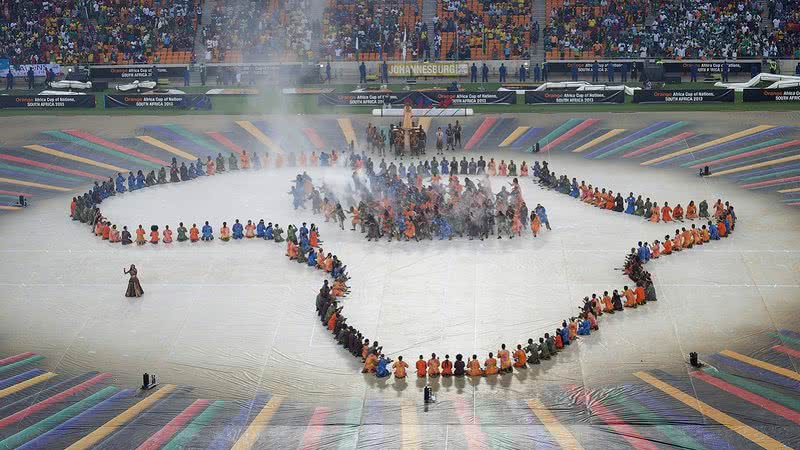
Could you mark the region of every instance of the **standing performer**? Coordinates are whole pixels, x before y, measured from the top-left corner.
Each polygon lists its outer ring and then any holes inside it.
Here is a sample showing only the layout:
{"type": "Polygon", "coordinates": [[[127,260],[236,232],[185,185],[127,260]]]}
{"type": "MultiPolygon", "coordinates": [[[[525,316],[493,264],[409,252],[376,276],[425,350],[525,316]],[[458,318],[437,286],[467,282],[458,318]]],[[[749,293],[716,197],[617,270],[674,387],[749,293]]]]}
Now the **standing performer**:
{"type": "Polygon", "coordinates": [[[129,274],[130,277],[127,289],[125,295],[127,297],[141,297],[143,294],[143,290],[137,276],[138,272],[135,265],[131,264],[129,270],[123,269],[124,274],[129,274]]]}

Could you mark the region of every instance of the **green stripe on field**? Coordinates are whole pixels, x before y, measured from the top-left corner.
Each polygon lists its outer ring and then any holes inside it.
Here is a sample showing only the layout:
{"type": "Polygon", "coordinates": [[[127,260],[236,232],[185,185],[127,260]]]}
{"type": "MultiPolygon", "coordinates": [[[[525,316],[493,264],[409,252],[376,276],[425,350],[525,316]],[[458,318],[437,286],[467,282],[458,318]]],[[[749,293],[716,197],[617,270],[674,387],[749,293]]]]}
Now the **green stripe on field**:
{"type": "Polygon", "coordinates": [[[705,448],[701,443],[679,428],[669,424],[669,420],[661,416],[650,410],[634,399],[619,392],[617,395],[613,396],[614,402],[623,407],[640,418],[638,423],[647,424],[653,424],[657,430],[669,439],[670,446],[700,450],[705,448]]]}
{"type": "Polygon", "coordinates": [[[70,142],[88,149],[97,151],[116,158],[119,158],[152,168],[161,168],[162,166],[147,160],[111,149],[101,145],[58,131],[46,131],[43,133],[70,142]]]}
{"type": "Polygon", "coordinates": [[[563,124],[558,127],[552,131],[543,138],[539,140],[540,147],[543,147],[569,130],[582,123],[584,119],[569,119],[563,124]]]}
{"type": "Polygon", "coordinates": [[[602,159],[610,155],[616,154],[623,151],[650,140],[686,126],[689,123],[684,121],[680,121],[663,128],[662,128],[630,142],[622,145],[597,156],[595,159],[602,159]]]}
{"type": "Polygon", "coordinates": [[[19,446],[50,430],[56,426],[66,421],[81,412],[97,404],[119,390],[117,387],[109,386],[78,402],[73,404],[54,414],[1,441],[0,442],[0,449],[11,449],[19,446]]]}
{"type": "Polygon", "coordinates": [[[796,411],[800,411],[800,400],[791,397],[771,389],[732,374],[727,373],[713,368],[704,368],[704,372],[716,378],[720,379],[744,389],[748,391],[766,398],[783,405],[796,411]]]}
{"type": "Polygon", "coordinates": [[[36,169],[32,169],[24,167],[10,166],[4,163],[0,163],[0,168],[14,172],[21,173],[31,174],[48,178],[53,178],[58,179],[69,182],[76,183],[81,183],[85,180],[70,176],[62,175],[55,173],[43,170],[36,169]]]}
{"type": "Polygon", "coordinates": [[[172,131],[181,136],[186,138],[190,140],[196,144],[214,153],[218,153],[221,148],[210,143],[201,136],[191,132],[188,130],[178,125],[172,124],[167,124],[162,126],[172,131]]]}
{"type": "Polygon", "coordinates": [[[177,450],[183,448],[194,436],[198,432],[210,422],[217,414],[224,404],[223,400],[217,400],[208,407],[191,422],[188,426],[170,440],[161,450],[177,450]]]}
{"type": "Polygon", "coordinates": [[[734,156],[749,151],[776,145],[787,141],[787,139],[783,139],[775,138],[777,139],[772,139],[765,142],[755,144],[741,148],[735,149],[730,151],[700,159],[691,161],[681,164],[682,167],[688,167],[692,165],[700,164],[725,158],[730,156],[734,156]]]}
{"type": "Polygon", "coordinates": [[[6,372],[6,371],[15,369],[15,368],[39,361],[44,359],[44,357],[40,355],[36,355],[31,357],[0,367],[0,373],[6,372]]]}
{"type": "Polygon", "coordinates": [[[769,335],[778,339],[784,343],[796,348],[800,349],[800,340],[792,337],[781,334],[775,333],[768,333],[769,335]]]}
{"type": "Polygon", "coordinates": [[[348,433],[353,435],[351,438],[345,438],[343,430],[337,440],[341,443],[336,447],[340,450],[355,448],[357,443],[363,411],[363,401],[352,401],[350,404],[349,413],[344,424],[348,433]]]}
{"type": "Polygon", "coordinates": [[[741,181],[756,181],[776,177],[781,177],[785,175],[790,175],[800,173],[800,168],[798,169],[791,169],[762,175],[754,176],[747,177],[742,179],[741,181]]]}

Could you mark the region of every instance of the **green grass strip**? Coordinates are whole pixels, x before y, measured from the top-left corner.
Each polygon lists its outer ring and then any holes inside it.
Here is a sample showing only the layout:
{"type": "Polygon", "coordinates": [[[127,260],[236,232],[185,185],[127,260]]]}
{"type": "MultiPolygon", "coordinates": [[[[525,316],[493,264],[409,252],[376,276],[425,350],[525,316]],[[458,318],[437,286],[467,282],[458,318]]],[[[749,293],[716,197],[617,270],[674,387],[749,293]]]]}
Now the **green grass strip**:
{"type": "Polygon", "coordinates": [[[785,142],[788,140],[786,139],[775,138],[767,141],[736,149],[730,151],[700,159],[691,161],[681,164],[682,167],[688,167],[692,165],[704,163],[740,154],[749,151],[767,147],[785,142]]]}
{"type": "Polygon", "coordinates": [[[778,339],[784,343],[796,348],[800,349],[800,340],[792,337],[781,334],[775,333],[768,333],[769,335],[778,339]]]}
{"type": "Polygon", "coordinates": [[[714,377],[725,381],[734,385],[783,405],[796,411],[800,411],[800,400],[791,397],[741,377],[718,370],[714,368],[703,368],[704,372],[714,377]]]}
{"type": "Polygon", "coordinates": [[[210,405],[179,433],[170,440],[161,450],[177,450],[182,448],[204,427],[209,424],[211,420],[215,417],[224,404],[223,400],[217,400],[210,405]]]}
{"type": "Polygon", "coordinates": [[[62,175],[55,173],[43,170],[36,169],[32,169],[24,167],[10,166],[4,163],[0,163],[0,168],[14,172],[19,173],[24,173],[31,174],[48,178],[53,178],[58,179],[69,182],[76,183],[83,183],[85,180],[70,176],[62,175]]]}
{"type": "Polygon", "coordinates": [[[135,156],[129,155],[103,146],[59,131],[45,131],[44,134],[73,143],[80,146],[106,154],[113,157],[127,160],[135,163],[142,167],[142,165],[157,169],[163,167],[162,166],[147,160],[141,159],[135,156]]]}
{"type": "Polygon", "coordinates": [[[682,448],[686,448],[699,450],[706,449],[703,445],[678,427],[668,424],[669,421],[650,410],[635,400],[621,393],[619,393],[613,396],[615,402],[629,411],[642,419],[641,422],[652,423],[658,431],[668,438],[671,446],[682,448]]]}
{"type": "Polygon", "coordinates": [[[218,153],[221,148],[210,143],[200,135],[193,133],[178,125],[172,124],[165,124],[164,127],[190,140],[196,144],[201,146],[213,152],[214,153],[218,153]]]}
{"type": "Polygon", "coordinates": [[[1,441],[0,442],[0,449],[10,449],[15,448],[29,441],[71,418],[83,411],[99,403],[119,390],[117,387],[109,386],[80,401],[71,405],[56,413],[1,441]]]}
{"type": "Polygon", "coordinates": [[[32,363],[37,362],[44,359],[44,357],[40,355],[36,355],[31,357],[0,367],[0,374],[9,370],[12,370],[21,366],[32,363]]]}
{"type": "Polygon", "coordinates": [[[686,126],[689,123],[685,121],[680,121],[663,128],[662,128],[642,137],[620,146],[597,156],[595,159],[602,159],[610,155],[613,155],[655,138],[671,132],[686,126]]]}
{"type": "Polygon", "coordinates": [[[543,138],[539,142],[541,147],[543,147],[552,141],[576,126],[581,123],[585,119],[578,119],[574,118],[568,120],[564,123],[548,134],[543,138]]]}

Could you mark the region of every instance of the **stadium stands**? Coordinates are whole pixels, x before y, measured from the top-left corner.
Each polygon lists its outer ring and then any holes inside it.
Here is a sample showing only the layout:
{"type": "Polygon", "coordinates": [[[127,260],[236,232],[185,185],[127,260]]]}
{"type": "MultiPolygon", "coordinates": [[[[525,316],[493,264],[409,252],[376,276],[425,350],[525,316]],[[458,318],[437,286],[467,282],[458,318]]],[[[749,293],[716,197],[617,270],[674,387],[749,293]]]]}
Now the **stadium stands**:
{"type": "Polygon", "coordinates": [[[87,1],[65,0],[54,2],[44,0],[0,1],[0,54],[9,57],[15,63],[46,63],[51,62],[68,64],[79,63],[188,63],[191,58],[200,0],[91,0],[87,1]]]}
{"type": "Polygon", "coordinates": [[[777,48],[777,57],[786,58],[800,59],[800,0],[770,0],[767,2],[768,18],[767,26],[770,27],[772,32],[770,38],[777,48]]]}
{"type": "Polygon", "coordinates": [[[531,0],[498,1],[494,0],[437,0],[436,31],[441,41],[442,57],[448,59],[528,59],[531,37],[531,0]]]}

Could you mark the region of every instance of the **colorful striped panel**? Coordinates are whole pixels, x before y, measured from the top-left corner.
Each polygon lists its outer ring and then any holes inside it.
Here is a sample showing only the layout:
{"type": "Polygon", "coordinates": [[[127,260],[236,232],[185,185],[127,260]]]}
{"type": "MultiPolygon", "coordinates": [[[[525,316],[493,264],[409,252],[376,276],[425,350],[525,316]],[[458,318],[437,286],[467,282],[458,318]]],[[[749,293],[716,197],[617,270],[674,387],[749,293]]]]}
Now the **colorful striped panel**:
{"type": "Polygon", "coordinates": [[[319,448],[320,446],[321,437],[323,433],[326,419],[330,412],[329,408],[317,407],[314,410],[302,438],[301,443],[299,448],[305,450],[310,450],[319,448]]]}
{"type": "Polygon", "coordinates": [[[170,164],[167,161],[145,154],[124,146],[101,138],[85,132],[77,130],[63,130],[64,133],[110,149],[148,161],[159,166],[167,166],[170,164]]]}
{"type": "Polygon", "coordinates": [[[159,449],[181,429],[187,422],[198,414],[207,407],[210,402],[207,400],[196,400],[179,414],[171,420],[157,432],[139,446],[136,450],[155,450],[159,449]]]}
{"type": "MultiPolygon", "coordinates": [[[[23,359],[28,358],[35,355],[31,352],[25,352],[19,354],[2,359],[0,359],[0,366],[2,366],[19,361],[23,359]]],[[[28,195],[30,194],[14,193],[20,195],[28,195]]],[[[2,191],[2,193],[10,193],[7,191],[2,191]]]]}
{"type": "Polygon", "coordinates": [[[795,176],[793,177],[780,178],[778,179],[765,181],[753,183],[745,184],[740,187],[750,189],[773,186],[777,184],[782,184],[800,181],[800,176],[795,176]]]}
{"type": "Polygon", "coordinates": [[[768,161],[761,162],[747,165],[718,172],[713,172],[710,176],[714,177],[737,173],[753,169],[772,166],[794,161],[800,161],[800,155],[795,155],[793,156],[784,157],[768,161]]]}
{"type": "Polygon", "coordinates": [[[529,408],[550,433],[562,449],[582,450],[582,447],[572,434],[557,419],[548,408],[537,399],[531,399],[527,402],[529,408]]]}
{"type": "Polygon", "coordinates": [[[83,163],[115,172],[128,172],[131,170],[113,165],[104,163],[87,158],[70,154],[53,148],[40,145],[27,145],[22,148],[46,154],[60,158],[83,163]]]}
{"type": "Polygon", "coordinates": [[[126,423],[151,406],[160,399],[176,389],[176,385],[165,385],[160,389],[134,405],[122,413],[118,415],[67,448],[70,450],[84,450],[93,446],[111,434],[119,429],[126,423]]]}
{"type": "Polygon", "coordinates": [[[787,193],[800,192],[800,188],[792,188],[790,189],[786,189],[780,190],[777,192],[783,193],[787,193]]]}
{"type": "Polygon", "coordinates": [[[761,125],[720,138],[682,150],[658,157],[641,163],[641,165],[650,165],[669,160],[676,157],[688,154],[708,148],[717,145],[728,142],[773,128],[775,126],[767,125],[761,125]]]}
{"type": "Polygon", "coordinates": [[[175,155],[191,161],[194,161],[198,159],[198,157],[192,154],[165,143],[151,136],[137,136],[137,139],[175,155]]]}
{"type": "Polygon", "coordinates": [[[660,380],[645,372],[637,372],[634,375],[661,391],[702,414],[723,425],[757,445],[766,449],[773,449],[786,447],[778,441],[770,437],[701,401],[660,380]]]}
{"type": "Polygon", "coordinates": [[[613,129],[595,138],[573,150],[571,152],[579,153],[583,152],[622,133],[626,131],[625,129],[613,129]]]}
{"type": "Polygon", "coordinates": [[[401,436],[400,449],[419,449],[419,423],[417,415],[417,408],[413,401],[404,398],[401,402],[400,417],[401,415],[401,436]]]}
{"type": "Polygon", "coordinates": [[[739,177],[739,181],[752,181],[775,177],[781,177],[785,175],[789,175],[796,174],[800,173],[800,167],[796,167],[798,168],[790,169],[778,170],[776,169],[772,172],[761,175],[755,176],[748,176],[740,178],[739,177]]]}
{"type": "Polygon", "coordinates": [[[5,439],[0,442],[0,448],[15,448],[50,430],[54,427],[62,423],[85,410],[94,406],[111,395],[117,392],[119,388],[109,386],[75,403],[71,404],[58,412],[44,419],[5,439]]]}
{"type": "MultiPolygon", "coordinates": [[[[7,371],[12,370],[24,365],[33,363],[44,359],[44,357],[40,355],[35,355],[27,357],[23,359],[14,360],[13,362],[0,366],[0,374],[7,371]]],[[[4,180],[0,178],[0,181],[4,180]]]]}
{"type": "Polygon", "coordinates": [[[545,130],[542,128],[529,128],[525,133],[512,143],[512,148],[519,148],[525,146],[527,142],[528,142],[545,130]]]}
{"type": "Polygon", "coordinates": [[[241,154],[244,152],[244,149],[232,141],[222,134],[214,131],[210,131],[205,133],[219,143],[228,149],[236,153],[241,154]]]}
{"type": "Polygon", "coordinates": [[[769,388],[750,380],[720,370],[715,368],[707,368],[702,370],[710,376],[723,380],[730,384],[737,386],[748,391],[759,395],[781,404],[796,411],[800,411],[800,400],[784,394],[773,389],[769,388]]]}
{"type": "Polygon", "coordinates": [[[762,382],[768,383],[794,390],[800,390],[800,383],[786,378],[764,369],[750,365],[732,358],[716,354],[709,357],[718,363],[733,369],[737,372],[745,374],[762,382]]]}
{"type": "Polygon", "coordinates": [[[486,434],[481,430],[478,418],[470,415],[472,410],[466,402],[463,397],[458,397],[454,400],[455,408],[455,412],[467,438],[468,448],[472,450],[483,449],[489,448],[486,434]]]}
{"type": "Polygon", "coordinates": [[[800,351],[795,350],[791,348],[787,347],[783,345],[776,345],[772,347],[773,350],[786,354],[796,359],[800,359],[800,351]]]}
{"type": "Polygon", "coordinates": [[[275,396],[266,404],[259,414],[255,417],[251,423],[234,445],[230,450],[248,450],[252,448],[256,442],[258,436],[269,423],[282,402],[284,398],[280,396],[275,396]]]}
{"type": "Polygon", "coordinates": [[[239,430],[245,427],[249,420],[254,410],[262,408],[269,398],[269,396],[264,394],[260,394],[255,396],[252,400],[241,407],[240,412],[237,416],[231,419],[221,433],[217,433],[213,441],[208,445],[206,450],[227,450],[233,445],[234,441],[239,434],[239,430]]]}
{"type": "Polygon", "coordinates": [[[636,131],[616,141],[607,144],[587,154],[586,158],[595,158],[601,154],[612,150],[621,145],[624,145],[630,142],[641,138],[667,126],[674,124],[676,122],[666,121],[659,121],[644,128],[636,131]]]}
{"type": "Polygon", "coordinates": [[[557,127],[549,133],[539,140],[540,149],[548,144],[553,140],[557,138],[569,130],[573,128],[584,121],[583,119],[572,118],[574,119],[569,119],[565,122],[557,127]]]}
{"type": "Polygon", "coordinates": [[[651,151],[665,147],[675,143],[681,141],[685,140],[695,135],[695,133],[689,132],[684,132],[677,135],[667,139],[649,145],[634,151],[624,154],[623,157],[626,158],[640,155],[645,154],[651,151]]]}
{"type": "Polygon", "coordinates": [[[354,148],[359,148],[358,143],[354,129],[351,120],[347,118],[340,118],[336,120],[342,132],[348,145],[351,143],[353,143],[354,148]]]}
{"type": "Polygon", "coordinates": [[[21,207],[4,205],[0,205],[0,210],[9,211],[20,211],[24,209],[21,207]]]}
{"type": "Polygon", "coordinates": [[[0,399],[16,393],[26,389],[30,387],[48,380],[56,376],[56,374],[51,372],[47,372],[42,374],[21,382],[4,389],[0,390],[0,399]]]}
{"type": "Polygon", "coordinates": [[[210,423],[224,405],[224,401],[218,400],[214,402],[194,419],[190,424],[163,447],[162,450],[178,450],[182,448],[188,448],[188,444],[191,440],[199,431],[210,423]]]}
{"type": "Polygon", "coordinates": [[[70,174],[92,179],[103,181],[107,180],[107,177],[101,176],[78,170],[66,168],[64,167],[23,158],[9,155],[0,154],[0,159],[1,159],[27,165],[70,174]]]}
{"type": "Polygon", "coordinates": [[[218,153],[219,148],[215,146],[203,138],[203,136],[194,133],[181,126],[173,124],[167,124],[163,126],[163,127],[187,139],[197,145],[213,153],[218,153]]]}
{"type": "Polygon", "coordinates": [[[283,149],[279,146],[271,139],[268,137],[250,121],[237,121],[236,124],[246,131],[269,150],[278,153],[284,153],[283,149]]]}
{"type": "Polygon", "coordinates": [[[632,447],[638,450],[658,450],[658,447],[640,434],[632,427],[599,401],[593,401],[590,391],[573,388],[570,390],[579,403],[583,404],[593,412],[597,414],[614,432],[620,435],[631,444],[632,447]]]}
{"type": "Polygon", "coordinates": [[[506,147],[508,146],[525,133],[531,128],[527,126],[519,126],[506,137],[497,147],[506,147]]]}
{"type": "Polygon", "coordinates": [[[750,173],[737,175],[736,178],[740,180],[747,180],[750,176],[770,175],[780,171],[792,169],[800,169],[800,163],[788,163],[790,164],[779,165],[775,167],[770,167],[768,168],[750,171],[750,173]]]}
{"type": "Polygon", "coordinates": [[[621,152],[666,134],[670,133],[686,126],[689,123],[684,121],[678,121],[680,122],[673,123],[667,126],[619,146],[620,147],[613,148],[597,156],[596,159],[602,159],[621,152]]]}
{"type": "Polygon", "coordinates": [[[481,140],[489,131],[494,125],[498,120],[494,117],[486,117],[473,134],[468,141],[464,147],[465,150],[470,150],[477,145],[481,140]]]}
{"type": "Polygon", "coordinates": [[[727,152],[731,149],[752,145],[751,142],[775,139],[774,135],[781,135],[785,133],[793,127],[780,126],[771,128],[767,130],[755,133],[739,138],[705,148],[688,155],[682,156],[671,162],[688,163],[690,164],[699,158],[704,158],[715,153],[727,152]]]}
{"type": "Polygon", "coordinates": [[[800,145],[800,140],[793,140],[791,141],[785,142],[760,148],[755,150],[747,151],[743,153],[736,154],[711,161],[700,163],[690,166],[692,168],[699,168],[705,165],[711,166],[741,159],[762,154],[795,146],[800,145]]]}
{"type": "Polygon", "coordinates": [[[733,150],[709,156],[709,157],[699,159],[695,159],[682,163],[680,167],[701,167],[706,162],[715,160],[719,158],[724,158],[730,156],[735,155],[753,150],[758,149],[785,142],[786,139],[777,138],[766,141],[753,144],[745,147],[733,149],[733,150]]]}
{"type": "Polygon", "coordinates": [[[324,149],[324,142],[315,129],[311,128],[303,128],[302,131],[305,136],[308,140],[316,149],[320,150],[324,149]]]}
{"type": "Polygon", "coordinates": [[[25,167],[11,166],[0,162],[0,170],[17,174],[25,174],[32,175],[39,178],[43,178],[49,181],[50,178],[72,183],[86,183],[82,180],[71,176],[61,175],[37,169],[30,169],[25,167]]]}
{"type": "Polygon", "coordinates": [[[19,447],[17,450],[31,450],[52,447],[57,439],[62,438],[64,434],[78,430],[87,430],[95,427],[94,416],[111,409],[109,407],[133,395],[134,390],[123,390],[115,394],[111,397],[94,406],[74,417],[64,422],[55,428],[47,432],[19,447]]]}
{"type": "Polygon", "coordinates": [[[600,122],[596,119],[587,119],[568,131],[564,133],[552,140],[546,145],[542,147],[540,145],[540,152],[547,152],[551,149],[565,141],[573,137],[582,131],[600,122]]]}
{"type": "Polygon", "coordinates": [[[34,377],[45,373],[42,369],[36,368],[5,379],[0,380],[0,389],[4,389],[8,387],[16,384],[20,382],[34,377]]]}
{"type": "MultiPolygon", "coordinates": [[[[17,197],[21,195],[27,197],[33,197],[34,195],[30,193],[16,191],[0,190],[0,194],[6,195],[10,195],[16,197],[17,197]]],[[[0,365],[4,364],[1,359],[0,361],[0,365]]],[[[28,352],[28,355],[32,355],[33,353],[28,352]]]]}
{"type": "Polygon", "coordinates": [[[126,160],[138,166],[143,165],[153,168],[159,168],[163,165],[152,162],[150,156],[128,149],[125,151],[109,148],[83,139],[61,131],[46,131],[45,134],[49,135],[76,145],[82,147],[120,159],[126,160]]]}
{"type": "MultiPolygon", "coordinates": [[[[627,410],[631,413],[638,417],[637,424],[650,426],[654,426],[660,433],[667,437],[670,445],[682,448],[702,450],[706,448],[678,426],[672,424],[675,422],[666,421],[631,397],[620,392],[616,392],[613,397],[616,405],[627,410]]],[[[633,389],[627,385],[625,392],[629,390],[634,391],[639,389],[633,389]]]]}
{"type": "Polygon", "coordinates": [[[52,405],[60,402],[95,385],[108,378],[113,374],[110,373],[102,373],[96,375],[90,379],[63,391],[44,400],[38,402],[14,414],[0,420],[0,429],[12,424],[16,423],[52,405]]]}
{"type": "Polygon", "coordinates": [[[149,125],[144,127],[143,133],[161,141],[173,147],[191,154],[196,154],[204,156],[213,156],[220,152],[218,147],[211,151],[176,132],[164,126],[158,125],[149,125]]]}

